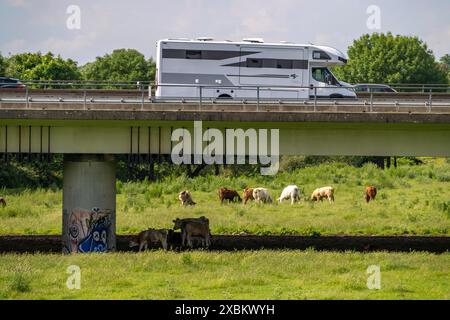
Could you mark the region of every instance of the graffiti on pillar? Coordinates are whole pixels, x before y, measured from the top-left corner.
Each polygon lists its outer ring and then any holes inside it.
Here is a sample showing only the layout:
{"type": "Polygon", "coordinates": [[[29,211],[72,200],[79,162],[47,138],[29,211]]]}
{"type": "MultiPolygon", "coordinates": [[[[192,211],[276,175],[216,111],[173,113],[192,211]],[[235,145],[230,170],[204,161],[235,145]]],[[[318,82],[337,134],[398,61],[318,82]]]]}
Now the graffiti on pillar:
{"type": "Polygon", "coordinates": [[[69,219],[69,246],[68,251],[73,253],[82,252],[104,252],[108,251],[108,235],[111,222],[110,218],[111,216],[111,210],[94,207],[90,210],[80,209],[74,209],[71,213],[69,219]]]}

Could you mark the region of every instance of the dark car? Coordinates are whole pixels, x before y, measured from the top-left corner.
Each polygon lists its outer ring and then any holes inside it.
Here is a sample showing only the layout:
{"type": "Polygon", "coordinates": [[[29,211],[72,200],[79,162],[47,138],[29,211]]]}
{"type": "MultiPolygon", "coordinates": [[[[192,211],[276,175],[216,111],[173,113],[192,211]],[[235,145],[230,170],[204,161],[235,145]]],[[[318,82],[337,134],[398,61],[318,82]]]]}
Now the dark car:
{"type": "Polygon", "coordinates": [[[0,77],[0,88],[25,88],[25,85],[18,80],[18,79],[6,77],[0,77]]]}
{"type": "Polygon", "coordinates": [[[368,93],[372,92],[377,93],[383,92],[381,93],[396,93],[397,91],[389,86],[388,85],[380,84],[355,84],[354,87],[356,93],[368,93]]]}

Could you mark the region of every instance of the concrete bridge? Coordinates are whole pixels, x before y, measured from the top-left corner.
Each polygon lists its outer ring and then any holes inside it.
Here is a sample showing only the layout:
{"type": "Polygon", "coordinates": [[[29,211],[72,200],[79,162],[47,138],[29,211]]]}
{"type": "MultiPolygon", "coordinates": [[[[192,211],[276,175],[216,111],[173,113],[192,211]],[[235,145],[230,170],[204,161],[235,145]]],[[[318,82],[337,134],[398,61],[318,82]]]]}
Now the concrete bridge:
{"type": "MultiPolygon", "coordinates": [[[[102,99],[98,98],[71,100],[67,97],[18,100],[2,98],[0,102],[0,152],[4,156],[10,154],[64,154],[63,219],[63,247],[65,252],[79,252],[115,250],[115,154],[145,155],[149,160],[155,155],[170,154],[174,143],[171,139],[172,132],[179,128],[186,128],[194,138],[194,121],[201,121],[203,129],[215,128],[224,133],[228,129],[279,129],[279,155],[345,155],[396,156],[450,156],[450,111],[449,100],[434,101],[433,106],[425,100],[409,99],[392,101],[382,98],[368,102],[363,99],[352,101],[278,102],[274,101],[248,102],[222,101],[197,102],[136,100],[130,101],[107,96],[102,99]]],[[[247,143],[244,150],[247,155],[252,146],[247,143]]],[[[207,143],[202,142],[201,150],[207,143]]]]}

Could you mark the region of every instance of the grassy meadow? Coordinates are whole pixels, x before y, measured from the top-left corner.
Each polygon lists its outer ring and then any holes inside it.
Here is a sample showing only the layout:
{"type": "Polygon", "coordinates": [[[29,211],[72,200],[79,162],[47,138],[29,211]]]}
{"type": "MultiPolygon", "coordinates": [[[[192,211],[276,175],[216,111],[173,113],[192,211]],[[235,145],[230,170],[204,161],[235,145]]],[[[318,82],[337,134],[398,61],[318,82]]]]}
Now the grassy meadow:
{"type": "Polygon", "coordinates": [[[200,251],[177,253],[158,250],[139,253],[85,254],[81,255],[37,254],[5,254],[0,256],[0,299],[446,299],[450,299],[450,280],[449,276],[450,254],[435,255],[428,253],[392,253],[318,252],[313,250],[299,251],[284,250],[274,251],[206,252],[200,251]],[[381,289],[369,290],[367,286],[367,268],[371,265],[379,265],[381,273],[381,289]],[[69,290],[66,285],[69,274],[65,272],[70,265],[78,265],[81,271],[81,289],[69,290]]]}
{"type": "MultiPolygon", "coordinates": [[[[401,164],[396,168],[382,170],[371,164],[358,168],[340,163],[325,164],[281,172],[274,176],[258,176],[210,175],[190,179],[184,176],[169,177],[159,182],[117,182],[117,233],[122,234],[136,233],[146,228],[170,228],[175,217],[208,216],[213,234],[288,234],[311,235],[343,234],[398,235],[448,235],[450,224],[450,159],[424,159],[424,164],[418,165],[401,164]],[[292,206],[287,202],[281,204],[261,205],[252,202],[245,205],[238,203],[221,205],[217,193],[219,187],[224,186],[241,191],[247,186],[254,187],[263,186],[269,189],[273,198],[277,198],[286,185],[296,183],[302,191],[302,201],[292,206]],[[335,203],[314,203],[307,200],[314,188],[327,185],[335,187],[335,203]],[[197,203],[195,207],[182,208],[177,198],[178,191],[188,189],[197,203]],[[363,197],[365,185],[375,185],[378,189],[377,200],[366,205],[363,197]]],[[[0,234],[61,234],[61,206],[62,192],[58,188],[48,189],[0,189],[0,196],[4,196],[8,204],[5,208],[0,208],[0,234]]]]}

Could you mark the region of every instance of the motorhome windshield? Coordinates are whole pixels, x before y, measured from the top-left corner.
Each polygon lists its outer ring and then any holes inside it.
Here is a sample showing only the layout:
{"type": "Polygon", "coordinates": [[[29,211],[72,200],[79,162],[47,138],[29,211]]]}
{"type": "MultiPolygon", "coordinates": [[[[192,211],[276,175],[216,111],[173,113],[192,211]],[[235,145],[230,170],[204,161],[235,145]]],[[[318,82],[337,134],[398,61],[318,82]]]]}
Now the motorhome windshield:
{"type": "Polygon", "coordinates": [[[340,85],[336,78],[334,76],[328,69],[329,68],[325,68],[321,67],[323,68],[312,68],[312,75],[313,79],[319,82],[325,83],[328,85],[340,85]]]}

